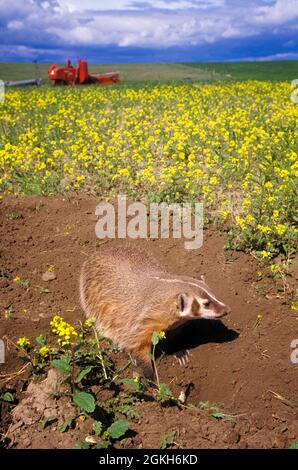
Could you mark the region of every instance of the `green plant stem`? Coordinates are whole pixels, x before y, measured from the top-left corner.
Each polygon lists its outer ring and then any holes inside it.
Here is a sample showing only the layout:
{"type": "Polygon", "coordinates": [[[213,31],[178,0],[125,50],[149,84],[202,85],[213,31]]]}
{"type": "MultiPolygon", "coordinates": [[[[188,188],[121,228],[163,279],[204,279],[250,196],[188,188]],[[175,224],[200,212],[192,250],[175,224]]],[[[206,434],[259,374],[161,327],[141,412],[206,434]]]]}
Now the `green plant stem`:
{"type": "Polygon", "coordinates": [[[155,345],[153,345],[152,350],[152,360],[155,374],[158,388],[160,391],[160,384],[159,377],[156,365],[155,354],[155,347],[156,349],[155,345]]]}
{"type": "Polygon", "coordinates": [[[100,343],[98,333],[95,327],[93,325],[92,327],[93,331],[95,336],[96,342],[98,349],[98,356],[100,360],[103,371],[104,376],[107,381],[108,378],[104,362],[100,348],[100,343]]]}
{"type": "Polygon", "coordinates": [[[118,371],[113,377],[112,381],[115,381],[117,377],[123,373],[132,363],[131,361],[128,361],[122,368],[118,370],[118,371]]]}

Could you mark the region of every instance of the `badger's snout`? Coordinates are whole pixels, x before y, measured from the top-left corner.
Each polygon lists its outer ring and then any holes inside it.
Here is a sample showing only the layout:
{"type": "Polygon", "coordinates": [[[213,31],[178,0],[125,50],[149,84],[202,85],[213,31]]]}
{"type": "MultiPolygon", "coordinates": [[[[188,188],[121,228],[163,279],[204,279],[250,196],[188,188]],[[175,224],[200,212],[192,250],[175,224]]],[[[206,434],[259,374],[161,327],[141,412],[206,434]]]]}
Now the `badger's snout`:
{"type": "Polygon", "coordinates": [[[217,302],[219,303],[210,303],[206,305],[202,306],[201,305],[200,314],[201,318],[208,319],[219,319],[231,313],[231,308],[228,306],[224,304],[217,302]]]}
{"type": "Polygon", "coordinates": [[[218,318],[220,318],[227,315],[231,313],[231,308],[229,306],[225,305],[221,308],[221,309],[219,313],[218,314],[218,318]]]}

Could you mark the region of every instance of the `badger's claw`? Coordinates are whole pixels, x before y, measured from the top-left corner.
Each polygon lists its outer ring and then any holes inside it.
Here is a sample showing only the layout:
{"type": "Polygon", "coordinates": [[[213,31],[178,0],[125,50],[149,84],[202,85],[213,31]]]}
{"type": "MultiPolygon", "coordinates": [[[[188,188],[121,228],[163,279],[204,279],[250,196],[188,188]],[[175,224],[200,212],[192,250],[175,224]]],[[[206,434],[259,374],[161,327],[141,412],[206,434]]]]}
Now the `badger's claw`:
{"type": "Polygon", "coordinates": [[[174,355],[180,366],[184,366],[188,363],[190,358],[189,355],[189,351],[187,350],[183,350],[176,352],[174,355]]]}

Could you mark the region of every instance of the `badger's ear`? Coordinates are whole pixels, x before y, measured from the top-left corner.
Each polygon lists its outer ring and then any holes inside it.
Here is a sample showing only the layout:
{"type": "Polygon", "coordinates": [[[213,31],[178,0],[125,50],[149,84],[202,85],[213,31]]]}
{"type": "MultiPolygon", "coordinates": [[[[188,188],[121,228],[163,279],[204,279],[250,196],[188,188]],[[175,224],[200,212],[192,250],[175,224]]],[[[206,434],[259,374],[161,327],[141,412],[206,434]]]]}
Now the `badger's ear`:
{"type": "Polygon", "coordinates": [[[193,297],[186,293],[181,293],[179,294],[178,295],[178,309],[181,316],[186,316],[190,314],[192,309],[192,307],[193,297]]]}
{"type": "Polygon", "coordinates": [[[206,282],[206,279],[204,275],[201,275],[200,277],[200,281],[201,280],[204,282],[206,282]]]}

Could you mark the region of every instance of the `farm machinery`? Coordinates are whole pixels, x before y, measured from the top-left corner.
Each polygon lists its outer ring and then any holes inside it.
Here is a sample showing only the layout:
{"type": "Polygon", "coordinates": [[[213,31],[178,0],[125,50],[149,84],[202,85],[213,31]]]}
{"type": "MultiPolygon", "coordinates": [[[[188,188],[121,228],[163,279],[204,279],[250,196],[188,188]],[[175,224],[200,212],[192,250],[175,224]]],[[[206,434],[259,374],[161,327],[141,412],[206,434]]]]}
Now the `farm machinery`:
{"type": "Polygon", "coordinates": [[[39,86],[42,85],[42,79],[40,78],[35,78],[37,79],[32,79],[13,81],[5,81],[4,84],[6,86],[20,86],[31,85],[35,85],[39,86]]]}
{"type": "Polygon", "coordinates": [[[51,65],[48,70],[48,78],[52,81],[54,86],[61,85],[69,85],[88,84],[92,83],[99,84],[108,84],[119,83],[120,81],[118,72],[94,73],[89,73],[88,69],[88,65],[87,61],[83,60],[78,60],[78,67],[73,66],[69,59],[64,67],[60,67],[56,64],[51,65]]]}

